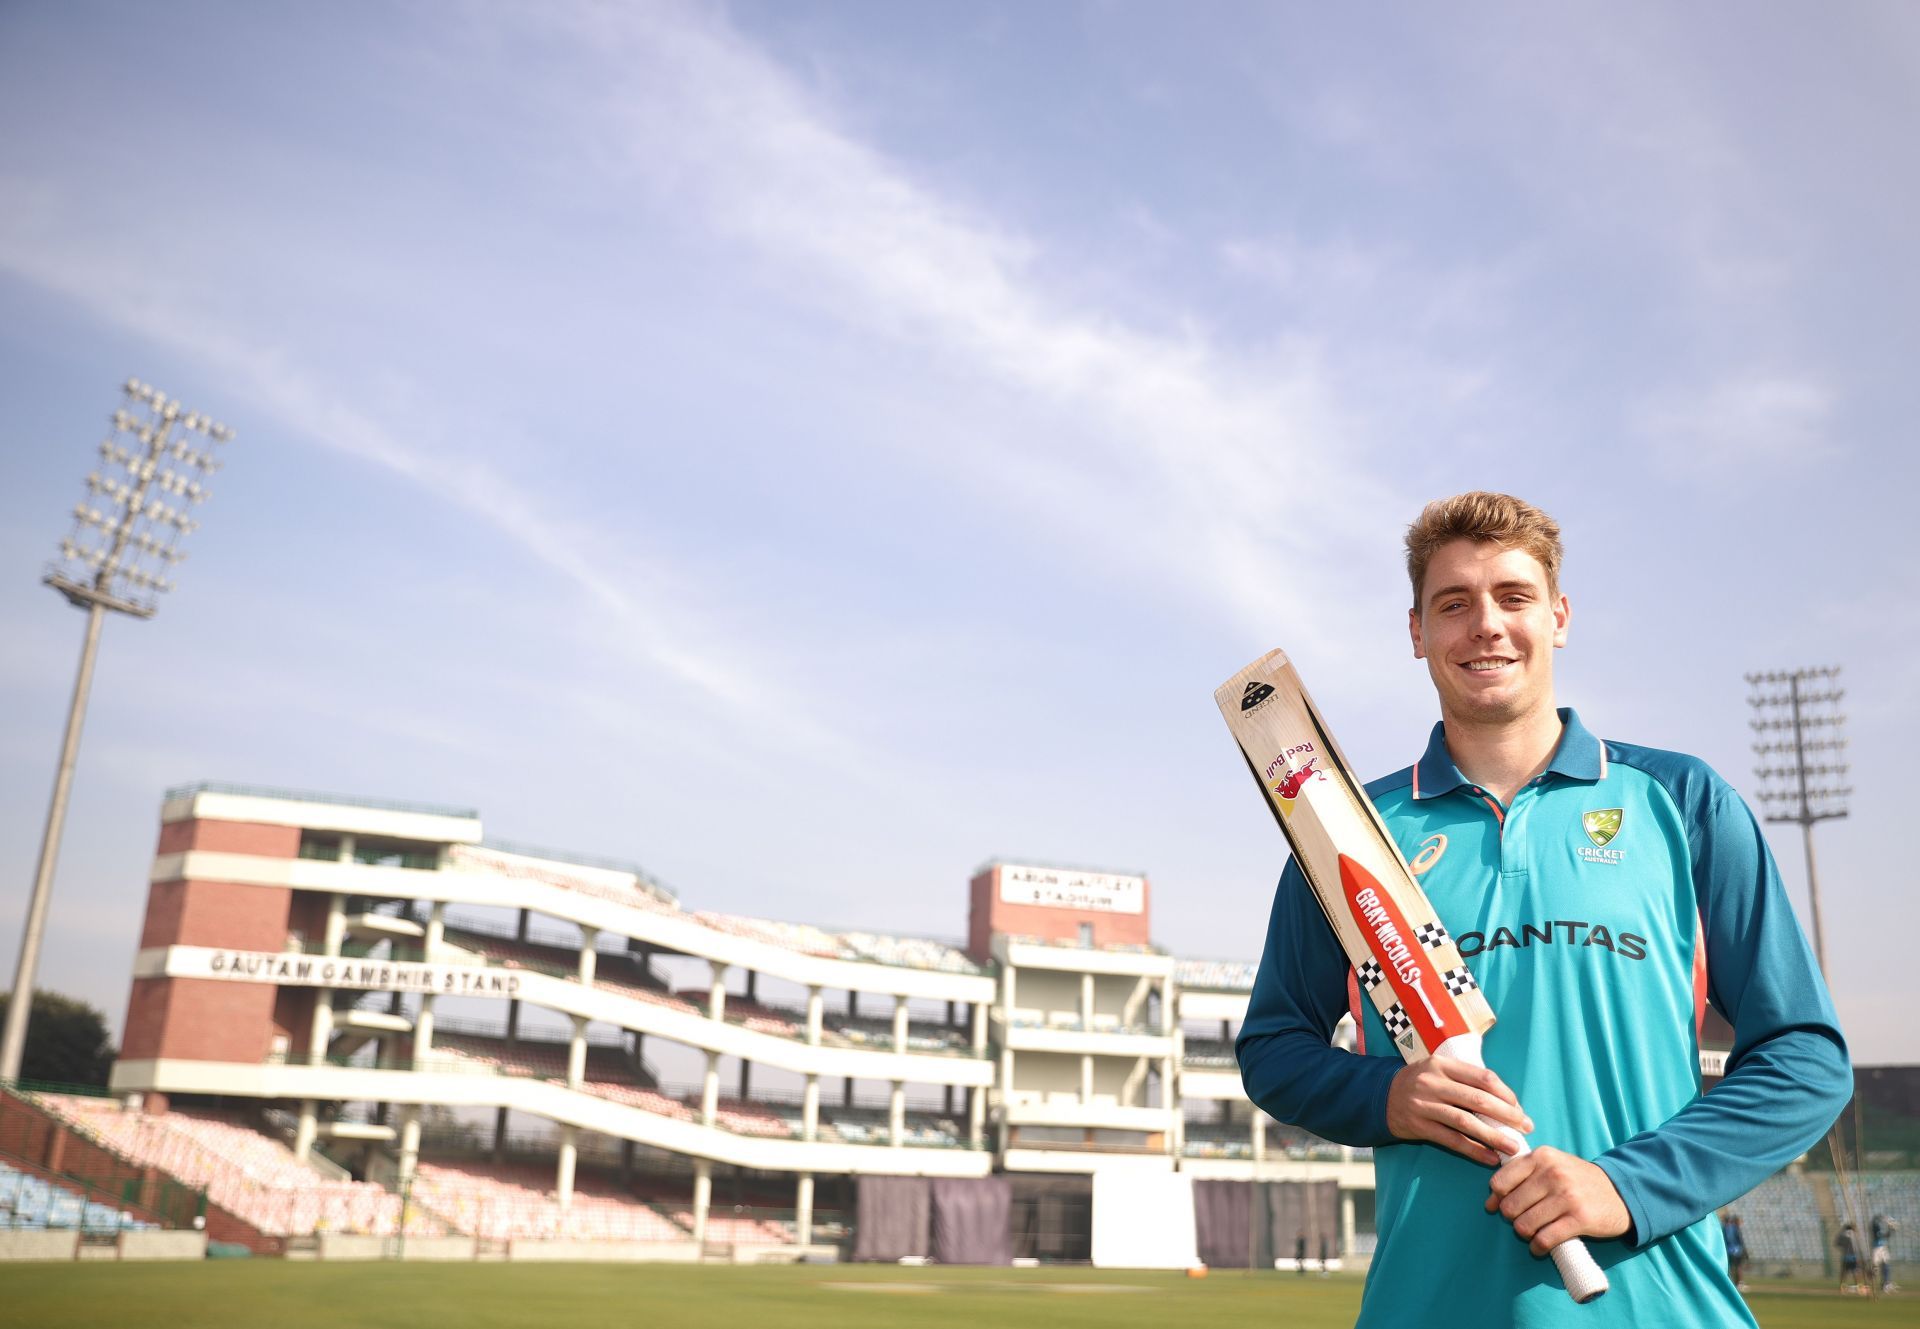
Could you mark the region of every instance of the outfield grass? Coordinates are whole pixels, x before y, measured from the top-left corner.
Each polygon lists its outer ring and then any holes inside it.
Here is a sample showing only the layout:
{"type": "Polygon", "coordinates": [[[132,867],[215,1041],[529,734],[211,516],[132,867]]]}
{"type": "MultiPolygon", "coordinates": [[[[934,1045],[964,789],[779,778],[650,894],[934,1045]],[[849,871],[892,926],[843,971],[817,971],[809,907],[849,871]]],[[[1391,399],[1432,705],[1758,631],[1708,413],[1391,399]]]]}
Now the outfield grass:
{"type": "MultiPolygon", "coordinates": [[[[1032,1270],[826,1266],[744,1268],[687,1266],[339,1264],[238,1261],[188,1264],[80,1264],[0,1266],[0,1326],[45,1329],[412,1329],[441,1325],[470,1329],[558,1329],[571,1325],[643,1325],[650,1329],[861,1329],[907,1325],[914,1329],[1019,1329],[1032,1325],[1050,1329],[1217,1329],[1224,1324],[1274,1325],[1292,1329],[1347,1329],[1358,1307],[1359,1279],[1219,1271],[1199,1281],[1159,1272],[1051,1268],[1032,1270]]],[[[1841,1299],[1825,1284],[1758,1286],[1751,1303],[1764,1329],[1815,1329],[1920,1325],[1920,1299],[1841,1299]]]]}

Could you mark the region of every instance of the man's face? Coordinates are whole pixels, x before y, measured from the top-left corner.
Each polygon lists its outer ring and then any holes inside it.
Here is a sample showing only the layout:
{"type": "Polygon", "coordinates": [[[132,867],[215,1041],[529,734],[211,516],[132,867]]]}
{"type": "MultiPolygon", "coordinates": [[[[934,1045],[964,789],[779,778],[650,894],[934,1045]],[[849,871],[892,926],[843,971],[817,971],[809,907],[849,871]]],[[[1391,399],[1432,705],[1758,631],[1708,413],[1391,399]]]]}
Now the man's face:
{"type": "Polygon", "coordinates": [[[1428,564],[1422,602],[1410,612],[1410,628],[1415,658],[1426,660],[1446,718],[1460,724],[1502,725],[1522,720],[1553,704],[1551,651],[1566,644],[1570,610],[1566,596],[1550,594],[1544,568],[1534,556],[1515,548],[1461,539],[1439,548],[1428,564]]]}

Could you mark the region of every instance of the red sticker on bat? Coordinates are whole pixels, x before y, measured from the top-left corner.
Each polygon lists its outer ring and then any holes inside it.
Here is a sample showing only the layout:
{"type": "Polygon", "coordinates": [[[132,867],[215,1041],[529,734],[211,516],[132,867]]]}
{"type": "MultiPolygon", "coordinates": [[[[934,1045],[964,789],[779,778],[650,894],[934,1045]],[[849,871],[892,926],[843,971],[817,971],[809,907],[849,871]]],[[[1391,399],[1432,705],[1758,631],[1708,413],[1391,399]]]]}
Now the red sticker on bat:
{"type": "MultiPolygon", "coordinates": [[[[1428,962],[1428,955],[1390,895],[1363,866],[1342,853],[1338,860],[1343,891],[1354,919],[1369,939],[1370,949],[1395,994],[1400,1006],[1429,1054],[1449,1037],[1469,1033],[1469,1026],[1443,980],[1428,962]]],[[[1388,1030],[1397,1041],[1403,1041],[1402,1030],[1388,1030]]]]}

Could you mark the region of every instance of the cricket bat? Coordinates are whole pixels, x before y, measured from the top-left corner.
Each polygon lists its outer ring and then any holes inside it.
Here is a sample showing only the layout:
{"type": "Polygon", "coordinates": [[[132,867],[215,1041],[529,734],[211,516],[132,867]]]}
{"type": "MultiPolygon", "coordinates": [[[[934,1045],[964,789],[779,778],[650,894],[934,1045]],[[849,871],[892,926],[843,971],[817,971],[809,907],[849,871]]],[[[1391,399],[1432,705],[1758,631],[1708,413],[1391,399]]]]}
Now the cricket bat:
{"type": "MultiPolygon", "coordinates": [[[[1216,701],[1320,906],[1402,1057],[1412,1063],[1436,1054],[1484,1068],[1482,1036],[1495,1022],[1494,1013],[1285,654],[1276,649],[1240,671],[1214,692],[1216,701]]],[[[1583,1304],[1607,1292],[1609,1280],[1577,1237],[1550,1252],[1570,1296],[1583,1304]]],[[[1519,1133],[1482,1117],[1517,1143],[1519,1155],[1531,1150],[1519,1133]]]]}

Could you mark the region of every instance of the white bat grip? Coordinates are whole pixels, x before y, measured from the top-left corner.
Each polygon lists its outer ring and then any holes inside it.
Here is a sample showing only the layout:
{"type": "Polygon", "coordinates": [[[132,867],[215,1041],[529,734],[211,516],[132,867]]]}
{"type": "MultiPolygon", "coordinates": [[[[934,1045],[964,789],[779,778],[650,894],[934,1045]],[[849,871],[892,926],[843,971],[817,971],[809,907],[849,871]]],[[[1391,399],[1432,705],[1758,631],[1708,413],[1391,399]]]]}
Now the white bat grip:
{"type": "MultiPolygon", "coordinates": [[[[1556,1246],[1550,1253],[1568,1293],[1576,1303],[1585,1304],[1607,1292],[1610,1285],[1606,1275],[1593,1258],[1582,1239],[1574,1237],[1556,1246]]],[[[1466,1034],[1447,1039],[1434,1053],[1485,1069],[1480,1035],[1466,1034]]],[[[1525,1138],[1510,1127],[1477,1113],[1479,1119],[1500,1132],[1517,1145],[1516,1157],[1528,1154],[1533,1151],[1525,1138]]]]}

